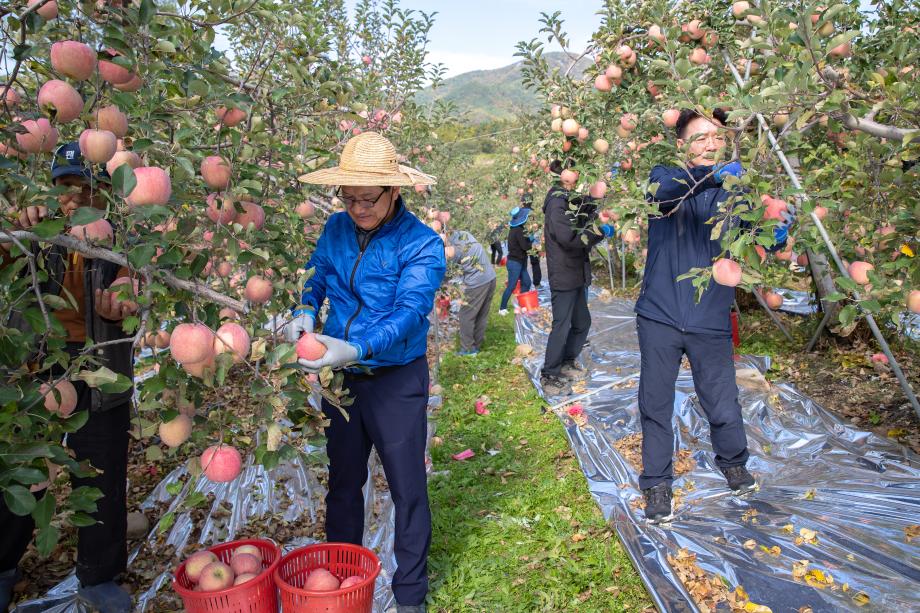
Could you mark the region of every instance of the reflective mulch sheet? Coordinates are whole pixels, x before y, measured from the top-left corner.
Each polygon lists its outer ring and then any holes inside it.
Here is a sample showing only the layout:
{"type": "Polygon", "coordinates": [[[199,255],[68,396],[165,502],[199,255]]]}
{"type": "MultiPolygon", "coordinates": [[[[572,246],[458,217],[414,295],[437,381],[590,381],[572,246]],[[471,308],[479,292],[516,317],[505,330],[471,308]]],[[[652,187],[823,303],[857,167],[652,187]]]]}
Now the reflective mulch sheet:
{"type": "MultiPolygon", "coordinates": [[[[685,361],[678,380],[675,404],[676,438],[675,520],[667,526],[653,526],[645,523],[637,487],[640,427],[637,404],[639,357],[632,303],[604,297],[605,293],[591,295],[592,333],[582,357],[591,374],[587,382],[575,388],[575,395],[605,388],[572,404],[554,404],[593,496],[618,533],[658,607],[664,611],[729,610],[728,602],[746,591],[749,602],[770,607],[773,612],[861,610],[866,611],[920,611],[920,457],[897,444],[844,423],[789,385],[768,383],[760,374],[769,366],[764,359],[744,358],[737,363],[738,384],[751,455],[749,466],[761,485],[759,491],[740,498],[732,496],[715,466],[706,423],[685,361]]],[[[517,341],[533,346],[534,353],[523,361],[536,387],[549,328],[548,295],[541,295],[542,309],[537,314],[517,315],[517,341]]],[[[565,399],[553,397],[548,402],[559,403],[565,399]]]]}
{"type": "MultiPolygon", "coordinates": [[[[187,472],[184,467],[174,470],[159,483],[140,508],[176,510],[175,519],[165,537],[165,545],[180,551],[195,537],[204,547],[232,540],[241,534],[259,536],[259,521],[281,521],[310,528],[319,521],[318,512],[324,509],[325,488],[319,482],[326,470],[325,466],[306,466],[300,461],[288,462],[268,471],[248,457],[240,476],[231,483],[215,483],[203,478],[198,480],[193,490],[186,482],[187,472]],[[193,496],[214,494],[213,500],[202,513],[191,513],[183,503],[193,496]]],[[[370,477],[365,487],[365,545],[375,551],[383,564],[376,584],[374,611],[384,611],[395,604],[390,585],[396,564],[393,548],[394,508],[385,485],[382,470],[375,452],[370,459],[370,477]]],[[[92,613],[91,608],[77,598],[77,578],[71,575],[41,598],[19,604],[12,613],[92,613]]],[[[171,590],[172,571],[181,563],[181,557],[173,556],[168,564],[137,599],[136,610],[154,613],[164,613],[163,605],[155,601],[158,590],[171,590]]],[[[313,538],[293,538],[280,543],[284,552],[316,542],[313,538]]],[[[142,547],[137,545],[129,556],[129,571],[144,560],[137,559],[142,547]]],[[[148,543],[165,546],[154,525],[147,539],[148,543]]],[[[429,412],[441,405],[441,396],[432,396],[429,400],[429,412]]],[[[433,422],[429,421],[429,442],[433,433],[433,422]]],[[[426,466],[431,470],[430,458],[426,453],[426,466]]]]}

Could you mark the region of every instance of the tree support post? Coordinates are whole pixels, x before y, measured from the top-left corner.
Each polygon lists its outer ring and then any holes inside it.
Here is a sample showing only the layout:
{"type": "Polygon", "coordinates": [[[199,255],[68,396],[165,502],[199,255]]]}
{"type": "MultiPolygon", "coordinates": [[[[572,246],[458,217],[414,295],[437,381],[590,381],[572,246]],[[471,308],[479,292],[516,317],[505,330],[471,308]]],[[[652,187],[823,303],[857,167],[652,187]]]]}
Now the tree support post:
{"type": "MultiPolygon", "coordinates": [[[[864,312],[865,319],[886,357],[905,394],[916,413],[920,418],[920,403],[917,398],[874,319],[871,313],[864,312]]],[[[780,162],[793,185],[800,192],[799,199],[804,201],[807,197],[802,191],[802,185],[797,174],[790,164],[768,124],[762,114],[757,113],[756,117],[761,127],[767,135],[771,145],[771,150],[780,162]]],[[[847,269],[844,265],[824,225],[813,210],[810,216],[831,256],[843,277],[851,279],[847,269]]],[[[733,64],[727,51],[723,48],[721,52],[724,60],[738,85],[743,88],[745,83],[733,64]]],[[[853,296],[858,303],[860,299],[859,292],[854,291],[853,296]]]]}

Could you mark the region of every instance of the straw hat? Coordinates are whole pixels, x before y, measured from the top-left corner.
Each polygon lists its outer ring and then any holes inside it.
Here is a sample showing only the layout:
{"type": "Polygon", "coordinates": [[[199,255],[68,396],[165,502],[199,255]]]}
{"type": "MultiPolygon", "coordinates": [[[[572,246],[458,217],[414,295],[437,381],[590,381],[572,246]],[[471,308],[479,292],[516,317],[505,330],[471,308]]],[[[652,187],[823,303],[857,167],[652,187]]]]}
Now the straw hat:
{"type": "Polygon", "coordinates": [[[312,184],[346,186],[394,186],[435,185],[436,178],[409,167],[398,164],[396,149],[390,141],[376,132],[365,132],[350,139],[345,145],[337,167],[318,170],[299,177],[299,181],[312,184]]]}

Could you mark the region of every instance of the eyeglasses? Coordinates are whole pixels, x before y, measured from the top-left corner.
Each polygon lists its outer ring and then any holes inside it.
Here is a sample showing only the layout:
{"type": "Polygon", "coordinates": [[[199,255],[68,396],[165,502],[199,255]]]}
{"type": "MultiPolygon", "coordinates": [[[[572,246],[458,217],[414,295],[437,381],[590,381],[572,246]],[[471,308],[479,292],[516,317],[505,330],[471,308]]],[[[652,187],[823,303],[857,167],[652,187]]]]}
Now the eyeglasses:
{"type": "Polygon", "coordinates": [[[389,192],[390,188],[388,187],[382,190],[379,195],[372,200],[364,199],[357,199],[344,195],[341,188],[336,190],[336,196],[349,208],[356,206],[366,209],[373,208],[379,202],[383,195],[389,192]]]}
{"type": "Polygon", "coordinates": [[[725,145],[727,138],[722,134],[717,132],[714,132],[707,134],[702,133],[693,135],[690,140],[695,143],[697,142],[701,143],[710,142],[716,145],[725,145]]]}

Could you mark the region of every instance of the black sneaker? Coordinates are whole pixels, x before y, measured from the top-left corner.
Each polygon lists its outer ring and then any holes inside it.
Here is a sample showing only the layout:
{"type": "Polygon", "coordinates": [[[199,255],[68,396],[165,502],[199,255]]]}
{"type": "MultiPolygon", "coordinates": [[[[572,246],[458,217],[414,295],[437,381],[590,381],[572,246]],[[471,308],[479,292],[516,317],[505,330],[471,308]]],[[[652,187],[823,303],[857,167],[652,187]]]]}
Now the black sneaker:
{"type": "Polygon", "coordinates": [[[650,523],[657,524],[669,518],[672,512],[672,491],[669,483],[664,482],[642,491],[645,501],[645,516],[650,523]]]}
{"type": "Polygon", "coordinates": [[[578,380],[586,377],[588,373],[587,369],[583,368],[573,361],[563,363],[561,370],[562,377],[572,380],[578,380]]]}
{"type": "Polygon", "coordinates": [[[540,381],[541,386],[546,396],[556,396],[569,393],[569,385],[568,381],[560,377],[552,375],[542,375],[540,381]]]}
{"type": "Polygon", "coordinates": [[[401,605],[397,604],[396,613],[426,613],[427,609],[425,604],[417,605],[401,605]]]}
{"type": "Polygon", "coordinates": [[[756,484],[754,477],[748,471],[745,466],[740,465],[720,468],[727,481],[729,487],[734,493],[739,494],[748,492],[754,489],[756,484]]]}

